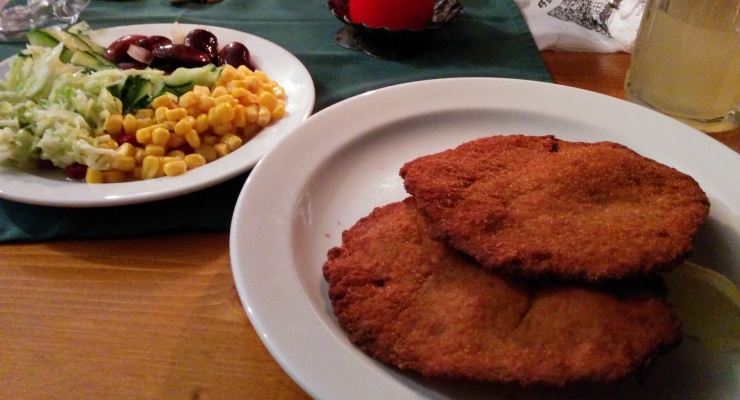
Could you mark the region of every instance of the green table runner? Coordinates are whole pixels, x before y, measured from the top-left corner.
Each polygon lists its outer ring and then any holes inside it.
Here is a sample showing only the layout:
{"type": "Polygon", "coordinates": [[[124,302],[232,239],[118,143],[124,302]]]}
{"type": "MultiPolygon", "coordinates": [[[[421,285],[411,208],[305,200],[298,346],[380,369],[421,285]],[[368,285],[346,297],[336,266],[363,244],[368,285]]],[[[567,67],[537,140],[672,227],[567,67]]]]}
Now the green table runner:
{"type": "MultiPolygon", "coordinates": [[[[551,80],[518,7],[513,0],[461,0],[465,8],[463,17],[444,30],[446,40],[438,49],[405,60],[395,61],[374,59],[361,52],[344,49],[334,42],[334,35],[343,24],[331,14],[324,0],[224,0],[220,3],[208,5],[191,3],[175,6],[168,0],[135,0],[131,1],[93,0],[81,17],[95,29],[131,24],[179,22],[218,26],[248,32],[275,43],[294,54],[306,67],[312,76],[316,90],[315,112],[335,103],[366,91],[405,82],[448,77],[481,76],[514,78],[543,81],[551,80]]],[[[102,238],[125,237],[184,230],[211,230],[228,231],[236,201],[247,173],[210,188],[175,198],[135,205],[98,208],[61,208],[31,205],[0,199],[0,242],[37,241],[67,238],[102,238]]],[[[1,43],[0,59],[5,59],[17,53],[25,45],[20,43],[1,43]]]]}

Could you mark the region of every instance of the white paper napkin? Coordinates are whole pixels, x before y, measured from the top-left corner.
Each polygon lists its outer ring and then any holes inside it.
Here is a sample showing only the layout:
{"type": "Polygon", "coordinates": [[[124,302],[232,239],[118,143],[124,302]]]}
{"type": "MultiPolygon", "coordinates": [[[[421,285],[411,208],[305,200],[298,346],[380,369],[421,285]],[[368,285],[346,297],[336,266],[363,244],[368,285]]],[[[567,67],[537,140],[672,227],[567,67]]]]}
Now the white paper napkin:
{"type": "Polygon", "coordinates": [[[521,10],[539,49],[547,49],[567,51],[615,52],[631,52],[647,0],[515,0],[521,10]]]}

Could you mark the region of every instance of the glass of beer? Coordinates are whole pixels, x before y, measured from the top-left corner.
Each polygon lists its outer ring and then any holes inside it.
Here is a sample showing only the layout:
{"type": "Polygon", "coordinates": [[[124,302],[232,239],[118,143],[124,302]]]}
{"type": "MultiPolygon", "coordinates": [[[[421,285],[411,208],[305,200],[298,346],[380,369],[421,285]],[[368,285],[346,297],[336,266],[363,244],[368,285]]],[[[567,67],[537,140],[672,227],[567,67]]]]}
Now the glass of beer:
{"type": "Polygon", "coordinates": [[[81,13],[89,4],[91,0],[0,0],[2,7],[0,11],[0,40],[11,41],[26,41],[25,33],[29,30],[35,28],[54,27],[65,28],[77,21],[81,13]]]}
{"type": "Polygon", "coordinates": [[[625,95],[628,100],[648,107],[675,118],[705,132],[719,132],[733,129],[740,124],[740,0],[648,0],[632,53],[630,65],[625,84],[625,95]]]}

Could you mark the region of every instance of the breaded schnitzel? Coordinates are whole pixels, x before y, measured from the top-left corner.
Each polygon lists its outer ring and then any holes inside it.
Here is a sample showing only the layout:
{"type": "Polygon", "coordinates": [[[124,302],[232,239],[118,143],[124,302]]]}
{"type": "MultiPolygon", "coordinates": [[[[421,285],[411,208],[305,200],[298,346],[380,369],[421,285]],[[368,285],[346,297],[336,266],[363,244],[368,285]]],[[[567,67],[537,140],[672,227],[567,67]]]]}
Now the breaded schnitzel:
{"type": "Polygon", "coordinates": [[[610,142],[590,143],[568,142],[549,136],[494,136],[471,141],[456,148],[407,162],[400,170],[406,190],[416,199],[419,209],[431,225],[435,237],[470,255],[487,268],[533,277],[542,276],[571,280],[595,281],[644,276],[667,270],[684,260],[691,250],[695,233],[708,214],[709,202],[704,192],[690,176],[640,155],[624,146],[610,142]]]}
{"type": "Polygon", "coordinates": [[[577,283],[537,283],[514,279],[483,269],[471,258],[430,237],[429,227],[416,208],[412,197],[404,201],[377,208],[343,233],[342,246],[330,250],[322,271],[329,287],[329,297],[340,325],[348,332],[350,340],[374,358],[404,370],[413,370],[430,377],[462,378],[505,383],[560,385],[576,382],[618,382],[642,369],[656,355],[676,345],[681,339],[680,325],[665,298],[660,283],[655,281],[607,287],[577,283]]]}

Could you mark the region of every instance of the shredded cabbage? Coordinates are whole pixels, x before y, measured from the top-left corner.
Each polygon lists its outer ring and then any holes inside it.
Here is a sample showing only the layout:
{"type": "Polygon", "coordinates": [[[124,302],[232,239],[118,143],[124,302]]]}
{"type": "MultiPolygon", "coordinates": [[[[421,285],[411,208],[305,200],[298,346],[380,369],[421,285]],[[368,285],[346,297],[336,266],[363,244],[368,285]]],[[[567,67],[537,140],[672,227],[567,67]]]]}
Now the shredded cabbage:
{"type": "Polygon", "coordinates": [[[94,71],[60,61],[63,44],[51,48],[29,45],[17,55],[5,77],[0,83],[0,162],[11,161],[22,167],[31,167],[41,160],[49,160],[57,167],[64,168],[74,163],[79,163],[101,170],[106,170],[116,153],[112,150],[97,147],[95,139],[102,134],[102,128],[110,115],[133,111],[165,91],[179,94],[192,88],[193,84],[209,86],[217,79],[221,69],[212,65],[199,68],[177,70],[170,76],[165,76],[163,71],[154,69],[134,70],[109,69],[94,71]],[[151,92],[134,104],[126,96],[135,93],[141,80],[151,82],[151,92]]]}

